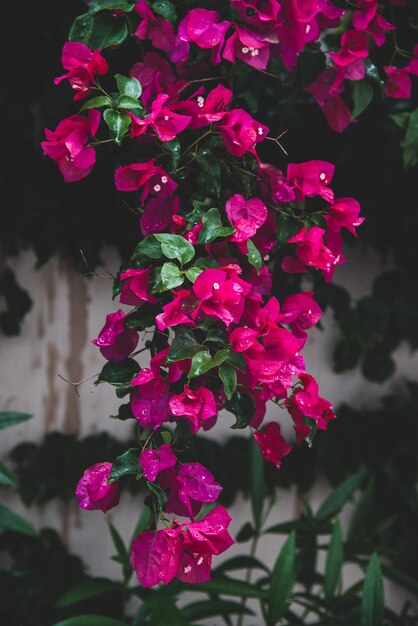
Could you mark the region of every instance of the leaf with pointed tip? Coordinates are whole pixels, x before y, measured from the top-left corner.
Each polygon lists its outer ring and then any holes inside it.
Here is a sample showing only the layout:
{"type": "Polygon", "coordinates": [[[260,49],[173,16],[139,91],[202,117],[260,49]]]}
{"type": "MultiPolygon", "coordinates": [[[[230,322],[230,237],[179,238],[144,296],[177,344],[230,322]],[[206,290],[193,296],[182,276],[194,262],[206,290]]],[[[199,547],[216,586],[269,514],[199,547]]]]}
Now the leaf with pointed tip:
{"type": "Polygon", "coordinates": [[[81,108],[80,111],[91,109],[99,108],[105,106],[109,107],[112,106],[112,100],[107,96],[97,96],[85,102],[81,108]]]}
{"type": "Polygon", "coordinates": [[[181,236],[172,234],[154,234],[153,236],[160,242],[162,251],[165,256],[170,259],[177,259],[182,265],[189,262],[195,256],[195,250],[192,244],[181,236]]]}
{"type": "Polygon", "coordinates": [[[293,530],[285,542],[276,562],[272,574],[269,595],[268,622],[269,626],[273,626],[279,622],[287,610],[291,593],[296,579],[296,565],[295,561],[296,553],[296,536],[293,530]]]}
{"type": "Polygon", "coordinates": [[[361,622],[362,626],[381,626],[384,622],[384,593],[382,573],[379,559],[377,554],[373,553],[366,572],[363,589],[361,611],[361,622]]]}
{"type": "Polygon", "coordinates": [[[324,589],[326,601],[330,601],[333,597],[336,587],[340,579],[344,553],[343,538],[340,521],[337,519],[334,524],[330,543],[326,559],[325,570],[324,589]]]}
{"type": "Polygon", "coordinates": [[[12,411],[5,412],[0,412],[0,430],[4,429],[32,419],[33,415],[29,414],[12,411]]]}
{"type": "Polygon", "coordinates": [[[131,123],[131,118],[125,113],[119,112],[112,109],[106,109],[103,114],[104,119],[109,128],[110,134],[112,140],[119,145],[122,143],[122,140],[129,128],[131,123]]]}
{"type": "MultiPolygon", "coordinates": [[[[121,74],[116,74],[115,77],[120,94],[124,96],[129,97],[136,100],[141,96],[142,92],[142,88],[139,80],[134,77],[127,77],[121,74]]],[[[136,106],[139,106],[138,102],[136,106]]]]}
{"type": "Polygon", "coordinates": [[[139,463],[139,450],[135,448],[131,448],[116,458],[112,465],[112,469],[108,480],[108,484],[111,484],[115,482],[125,475],[137,475],[141,474],[141,469],[139,463]]]}
{"type": "Polygon", "coordinates": [[[0,484],[8,486],[16,486],[17,484],[12,474],[8,468],[1,462],[0,463],[0,484]]]}
{"type": "Polygon", "coordinates": [[[12,511],[0,503],[0,528],[7,530],[24,534],[31,536],[36,536],[36,532],[30,524],[19,515],[12,511]]]}

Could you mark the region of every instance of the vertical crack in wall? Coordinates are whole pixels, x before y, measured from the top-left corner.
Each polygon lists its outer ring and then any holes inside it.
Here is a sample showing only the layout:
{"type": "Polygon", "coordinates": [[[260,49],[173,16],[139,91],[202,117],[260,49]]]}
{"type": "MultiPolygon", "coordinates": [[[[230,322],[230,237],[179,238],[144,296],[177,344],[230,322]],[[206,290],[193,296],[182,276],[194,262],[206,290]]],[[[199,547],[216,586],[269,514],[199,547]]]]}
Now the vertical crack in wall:
{"type": "MultiPolygon", "coordinates": [[[[79,275],[71,268],[67,267],[66,270],[68,278],[69,298],[69,348],[68,357],[65,362],[68,380],[75,382],[83,379],[83,371],[82,352],[88,340],[87,325],[87,319],[89,299],[86,281],[85,277],[79,275]]],[[[68,385],[66,391],[63,430],[66,433],[78,433],[80,426],[80,412],[79,399],[73,385],[68,385]]]]}

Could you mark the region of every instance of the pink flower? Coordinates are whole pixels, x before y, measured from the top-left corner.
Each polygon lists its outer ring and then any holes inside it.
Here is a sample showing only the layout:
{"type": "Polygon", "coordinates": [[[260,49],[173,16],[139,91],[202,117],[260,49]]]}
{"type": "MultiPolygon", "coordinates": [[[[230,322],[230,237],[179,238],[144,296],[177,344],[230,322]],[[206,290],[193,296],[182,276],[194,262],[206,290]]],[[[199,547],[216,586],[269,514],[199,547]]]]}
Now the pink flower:
{"type": "Polygon", "coordinates": [[[191,313],[193,300],[191,297],[191,292],[187,290],[181,290],[173,293],[175,296],[173,300],[166,305],[163,306],[163,313],[156,316],[156,324],[158,329],[162,331],[169,327],[173,327],[181,324],[189,326],[195,326],[195,323],[187,315],[191,313]]]}
{"type": "Polygon", "coordinates": [[[357,236],[356,231],[356,227],[359,227],[363,223],[365,218],[359,216],[361,208],[359,202],[352,198],[342,198],[337,200],[327,207],[329,214],[327,220],[330,227],[338,232],[343,228],[345,228],[355,236],[357,236]]]}
{"type": "Polygon", "coordinates": [[[54,79],[54,84],[59,84],[63,79],[68,79],[71,86],[75,91],[74,100],[78,100],[89,96],[91,92],[91,85],[94,81],[94,76],[107,74],[108,68],[108,64],[101,54],[99,50],[91,51],[85,44],[77,42],[65,42],[62,53],[62,65],[69,73],[54,79]]]}
{"type": "Polygon", "coordinates": [[[243,21],[259,28],[266,27],[273,27],[277,21],[280,9],[280,4],[275,0],[259,1],[261,0],[231,0],[231,6],[240,16],[243,21]]]}
{"type": "Polygon", "coordinates": [[[324,244],[323,239],[325,231],[318,227],[313,227],[308,230],[304,226],[294,237],[288,239],[288,244],[297,243],[296,252],[298,260],[286,255],[282,262],[282,269],[288,273],[304,273],[306,270],[305,265],[323,270],[328,281],[331,278],[333,271],[337,265],[342,262],[341,256],[333,254],[332,250],[324,244]]]}
{"type": "Polygon", "coordinates": [[[139,0],[135,6],[135,11],[143,18],[134,35],[141,40],[150,39],[154,47],[162,50],[166,52],[172,62],[177,63],[187,61],[189,53],[189,47],[187,43],[182,42],[176,34],[171,24],[165,18],[155,15],[150,8],[145,0],[139,0]]]}
{"type": "Polygon", "coordinates": [[[300,201],[307,197],[312,197],[319,195],[325,200],[329,202],[333,202],[334,196],[332,190],[328,187],[334,175],[335,166],[328,162],[315,160],[297,164],[289,164],[287,171],[287,178],[290,184],[294,186],[297,195],[297,199],[300,201]]]}
{"type": "Polygon", "coordinates": [[[164,489],[170,489],[170,491],[165,508],[165,512],[193,518],[197,515],[201,508],[202,503],[215,502],[218,498],[222,490],[221,485],[215,481],[212,473],[199,463],[188,463],[181,466],[177,474],[174,472],[166,472],[161,478],[161,483],[164,489]]]}
{"type": "Polygon", "coordinates": [[[134,329],[125,328],[125,321],[126,317],[122,310],[118,310],[116,313],[108,314],[106,318],[106,322],[99,334],[97,338],[91,342],[99,347],[101,353],[107,360],[115,362],[120,362],[126,359],[134,350],[138,343],[138,332],[134,329]]]}
{"type": "Polygon", "coordinates": [[[270,44],[261,36],[251,31],[246,28],[235,26],[235,31],[226,42],[223,54],[223,58],[228,59],[231,63],[235,63],[235,59],[237,58],[256,69],[262,70],[266,69],[269,60],[270,52],[270,44]]]}
{"type": "Polygon", "coordinates": [[[337,132],[341,132],[345,130],[352,120],[350,111],[340,95],[345,90],[341,84],[336,87],[337,74],[334,69],[329,68],[320,73],[314,82],[305,89],[310,93],[320,107],[330,127],[337,132]]]}
{"type": "Polygon", "coordinates": [[[331,403],[318,395],[318,385],[315,379],[310,375],[305,373],[298,376],[302,384],[302,388],[297,388],[287,402],[287,408],[296,426],[295,430],[297,434],[299,429],[300,438],[304,438],[305,429],[300,430],[300,426],[304,425],[303,416],[316,420],[318,429],[326,430],[328,422],[336,417],[333,411],[331,403]]]}
{"type": "Polygon", "coordinates": [[[260,163],[257,170],[257,173],[259,177],[259,184],[260,190],[264,198],[276,204],[291,202],[295,199],[295,192],[284,176],[282,171],[269,164],[264,163],[260,163]]]}
{"type": "Polygon", "coordinates": [[[221,135],[227,150],[234,156],[243,156],[247,151],[255,155],[256,144],[264,140],[269,131],[268,127],[256,121],[252,116],[242,109],[234,109],[224,115],[219,126],[221,131],[221,135]]]}
{"type": "Polygon", "coordinates": [[[140,463],[144,475],[147,480],[153,482],[155,481],[159,473],[175,467],[176,463],[176,458],[169,444],[163,444],[158,450],[154,449],[143,450],[140,454],[140,463]]]}
{"type": "Polygon", "coordinates": [[[178,93],[187,83],[177,78],[173,71],[169,62],[160,55],[154,52],[147,52],[144,57],[144,61],[135,63],[131,69],[130,76],[137,78],[141,84],[143,91],[142,90],[141,100],[146,108],[149,109],[156,98],[159,94],[164,93],[169,94],[170,100],[177,100],[178,93]]]}
{"type": "Polygon", "coordinates": [[[227,531],[231,519],[224,507],[218,505],[213,511],[199,521],[180,525],[174,520],[170,528],[157,531],[144,531],[135,539],[131,551],[130,560],[139,580],[144,587],[151,587],[161,582],[167,584],[175,577],[185,582],[191,583],[204,582],[210,580],[210,571],[212,560],[212,555],[220,554],[230,547],[234,542],[227,531]]]}
{"type": "Polygon", "coordinates": [[[176,395],[172,395],[169,402],[169,409],[171,414],[178,418],[186,418],[190,425],[193,433],[197,432],[200,427],[206,430],[214,425],[217,414],[215,398],[212,392],[203,386],[195,390],[191,389],[185,384],[183,393],[176,395]]]}
{"type": "Polygon", "coordinates": [[[228,328],[233,323],[238,323],[244,311],[244,298],[251,290],[251,285],[238,277],[236,271],[230,271],[227,266],[221,269],[206,269],[198,276],[193,286],[193,291],[198,300],[198,304],[192,313],[192,318],[195,319],[203,314],[212,316],[222,320],[228,328]]]}
{"type": "Polygon", "coordinates": [[[388,80],[386,84],[385,91],[386,95],[393,98],[410,98],[412,86],[412,81],[407,67],[403,68],[397,68],[393,66],[385,66],[384,69],[388,77],[388,80]]]}
{"type": "Polygon", "coordinates": [[[168,418],[169,394],[169,387],[168,383],[160,374],[159,368],[155,367],[150,369],[146,368],[142,369],[137,376],[133,379],[131,384],[135,389],[131,398],[131,407],[134,415],[143,428],[154,430],[158,430],[161,426],[168,418]]]}
{"type": "Polygon", "coordinates": [[[285,300],[284,299],[280,320],[282,324],[291,324],[293,330],[306,330],[317,324],[322,315],[322,310],[314,299],[314,295],[313,292],[303,292],[288,296],[285,300]]]}
{"type": "Polygon", "coordinates": [[[157,300],[154,295],[150,294],[148,291],[149,277],[151,266],[146,269],[130,269],[120,274],[120,281],[126,281],[123,286],[120,298],[120,303],[135,306],[141,305],[145,302],[149,302],[151,304],[155,304],[157,300]]]}
{"type": "Polygon", "coordinates": [[[259,228],[263,225],[267,218],[268,213],[267,208],[260,199],[254,198],[247,200],[241,195],[235,193],[226,203],[226,212],[229,220],[235,229],[235,233],[231,236],[230,240],[234,242],[244,242],[253,237],[259,228]]]}
{"type": "Polygon", "coordinates": [[[206,98],[203,97],[204,89],[200,90],[189,99],[179,102],[175,109],[185,112],[191,116],[190,128],[200,128],[206,126],[211,123],[220,121],[224,115],[232,98],[232,91],[226,88],[222,85],[219,85],[209,92],[206,98]]]}
{"type": "Polygon", "coordinates": [[[201,554],[216,555],[221,554],[235,543],[227,531],[231,518],[226,510],[223,506],[217,506],[207,515],[199,521],[188,524],[185,534],[184,548],[193,553],[201,554]]]}
{"type": "Polygon", "coordinates": [[[262,430],[254,433],[254,438],[257,442],[261,453],[264,459],[275,464],[277,468],[280,468],[282,462],[282,458],[290,453],[292,449],[292,446],[288,445],[281,433],[280,425],[274,422],[270,422],[264,426],[262,430]]]}
{"type": "Polygon", "coordinates": [[[248,327],[238,327],[233,330],[229,336],[229,341],[232,347],[233,351],[238,352],[244,352],[254,345],[256,343],[258,336],[258,332],[248,327]]]}
{"type": "Polygon", "coordinates": [[[166,198],[152,198],[147,201],[140,219],[140,223],[142,235],[146,236],[168,230],[172,223],[173,216],[174,216],[179,212],[180,201],[177,196],[173,196],[166,198]]]}
{"type": "Polygon", "coordinates": [[[211,62],[218,65],[221,61],[220,52],[224,43],[226,33],[230,25],[230,22],[224,21],[219,22],[219,15],[217,11],[210,11],[199,8],[191,10],[181,22],[178,31],[178,35],[181,41],[194,43],[199,47],[206,50],[213,49],[211,62]]]}
{"type": "Polygon", "coordinates": [[[151,106],[151,112],[145,119],[139,118],[131,113],[129,114],[132,120],[131,133],[133,137],[137,137],[143,134],[151,127],[162,142],[171,141],[188,126],[192,118],[190,116],[180,115],[174,112],[169,108],[164,105],[170,97],[166,94],[159,94],[153,102],[151,106]]]}
{"type": "Polygon", "coordinates": [[[337,52],[330,52],[330,57],[333,61],[335,65],[342,67],[347,67],[357,60],[366,58],[368,55],[368,41],[366,33],[353,30],[345,31],[341,38],[341,49],[337,52]]]}
{"type": "Polygon", "coordinates": [[[158,198],[166,198],[171,197],[178,185],[166,174],[162,167],[154,165],[156,159],[151,159],[149,162],[137,163],[118,167],[115,172],[115,184],[117,189],[121,191],[128,192],[142,188],[142,201],[143,203],[150,194],[158,198]]]}
{"type": "Polygon", "coordinates": [[[54,132],[45,128],[45,133],[47,141],[41,143],[44,153],[55,161],[66,182],[74,182],[83,179],[91,172],[96,160],[96,154],[94,148],[87,146],[89,136],[94,137],[97,131],[100,120],[100,113],[95,110],[90,110],[87,118],[81,115],[74,115],[61,121],[54,132]]]}
{"type": "Polygon", "coordinates": [[[112,469],[112,464],[109,462],[98,463],[86,469],[76,488],[76,497],[80,507],[89,510],[99,510],[106,512],[117,505],[119,503],[120,495],[119,487],[118,483],[108,484],[108,480],[112,469]]]}

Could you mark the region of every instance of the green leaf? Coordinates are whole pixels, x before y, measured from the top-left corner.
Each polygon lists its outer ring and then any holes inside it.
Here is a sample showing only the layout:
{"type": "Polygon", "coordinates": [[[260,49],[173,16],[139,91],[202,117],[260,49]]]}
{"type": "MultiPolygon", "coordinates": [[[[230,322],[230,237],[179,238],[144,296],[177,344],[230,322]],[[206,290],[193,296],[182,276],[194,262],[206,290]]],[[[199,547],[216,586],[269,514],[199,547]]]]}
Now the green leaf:
{"type": "Polygon", "coordinates": [[[131,118],[125,113],[119,112],[112,109],[106,109],[103,114],[104,119],[109,128],[111,138],[116,144],[120,145],[124,136],[127,132],[130,126],[131,122],[131,118]]]}
{"type": "Polygon", "coordinates": [[[252,611],[241,603],[213,599],[211,600],[204,600],[193,603],[181,609],[183,616],[190,622],[193,620],[199,620],[213,617],[217,618],[221,615],[253,615],[252,611]]]}
{"type": "Polygon", "coordinates": [[[366,572],[363,589],[361,612],[361,622],[362,626],[381,626],[384,622],[384,596],[383,581],[379,558],[376,553],[373,553],[366,572]]]}
{"type": "Polygon", "coordinates": [[[172,139],[174,140],[164,142],[164,148],[169,150],[171,154],[172,168],[174,172],[176,172],[181,158],[181,144],[178,138],[172,139]]]}
{"type": "Polygon", "coordinates": [[[70,30],[69,35],[69,41],[72,42],[82,42],[80,43],[88,44],[91,34],[92,34],[94,17],[91,14],[87,13],[77,17],[74,21],[70,30]]]}
{"type": "Polygon", "coordinates": [[[185,271],[186,276],[191,283],[194,283],[196,279],[200,274],[203,270],[203,268],[194,266],[185,271]]]}
{"type": "Polygon", "coordinates": [[[171,23],[175,23],[177,19],[177,13],[175,7],[171,1],[167,0],[156,0],[152,5],[152,10],[166,19],[171,23]]]}
{"type": "Polygon", "coordinates": [[[133,110],[138,110],[136,109],[142,110],[142,106],[138,101],[133,98],[129,96],[124,95],[120,95],[118,99],[116,105],[119,108],[133,110]]]}
{"type": "Polygon", "coordinates": [[[269,592],[268,625],[273,626],[279,622],[285,613],[287,609],[290,597],[296,578],[296,565],[295,560],[296,536],[294,531],[292,531],[285,543],[277,559],[273,570],[269,592]]]}
{"type": "Polygon", "coordinates": [[[95,384],[106,382],[116,387],[119,387],[130,384],[131,381],[135,374],[139,372],[139,366],[137,362],[132,359],[127,359],[118,363],[109,361],[103,368],[95,384]]]}
{"type": "Polygon", "coordinates": [[[123,572],[125,580],[129,580],[132,570],[129,559],[129,553],[124,543],[122,538],[117,530],[113,524],[109,523],[109,529],[111,536],[113,542],[117,553],[117,556],[111,558],[118,562],[122,567],[123,572]]]}
{"type": "Polygon", "coordinates": [[[255,406],[254,401],[250,395],[242,392],[235,392],[231,399],[225,402],[225,409],[234,414],[236,418],[236,422],[232,427],[232,429],[245,429],[251,422],[255,413],[255,406]]]}
{"type": "Polygon", "coordinates": [[[213,579],[208,582],[184,586],[189,591],[204,592],[225,595],[236,596],[244,598],[257,598],[262,599],[266,598],[267,592],[253,584],[225,577],[223,578],[213,579]]]}
{"type": "Polygon", "coordinates": [[[108,106],[112,106],[112,101],[109,97],[105,96],[98,96],[89,100],[84,103],[80,110],[81,111],[88,109],[92,109],[99,108],[105,106],[110,107],[108,106]]]}
{"type": "Polygon", "coordinates": [[[391,115],[389,117],[395,121],[395,122],[401,129],[406,130],[408,126],[409,122],[410,112],[405,112],[397,114],[391,115]]]}
{"type": "Polygon", "coordinates": [[[140,515],[132,535],[131,546],[138,534],[145,530],[149,528],[151,523],[153,519],[153,514],[151,510],[148,506],[144,505],[144,507],[140,515]]]}
{"type": "Polygon", "coordinates": [[[89,13],[96,13],[104,10],[129,12],[133,10],[135,4],[126,0],[92,0],[89,6],[89,13]]]}
{"type": "Polygon", "coordinates": [[[237,543],[242,543],[247,541],[255,537],[256,533],[256,530],[255,530],[250,522],[246,522],[242,528],[239,531],[236,536],[236,539],[237,543]]]}
{"type": "Polygon", "coordinates": [[[8,486],[16,486],[17,484],[12,474],[8,468],[1,462],[0,463],[0,484],[8,486]]]}
{"type": "Polygon", "coordinates": [[[206,179],[210,187],[208,189],[212,188],[215,192],[219,192],[221,179],[221,169],[219,161],[208,148],[197,149],[196,156],[196,161],[201,167],[205,175],[199,174],[199,176],[201,183],[206,179]]]}
{"type": "Polygon", "coordinates": [[[170,262],[166,262],[162,267],[160,276],[161,286],[158,292],[164,292],[175,288],[183,284],[184,280],[184,276],[178,266],[170,262]]]}
{"type": "Polygon", "coordinates": [[[359,116],[369,105],[373,97],[373,88],[367,80],[362,80],[358,81],[353,81],[353,91],[352,95],[354,103],[354,108],[352,113],[352,117],[355,118],[359,116]]]}
{"type": "Polygon", "coordinates": [[[401,142],[401,146],[403,149],[403,159],[405,168],[410,168],[414,166],[418,163],[418,108],[410,113],[408,124],[404,138],[401,142]]]}
{"type": "Polygon", "coordinates": [[[248,253],[247,254],[249,263],[256,269],[258,274],[260,272],[262,264],[262,260],[261,255],[259,251],[255,245],[250,239],[247,242],[248,253]]]}
{"type": "Polygon", "coordinates": [[[224,362],[219,368],[219,376],[223,384],[226,397],[229,400],[231,400],[234,393],[235,393],[237,385],[237,377],[236,370],[231,366],[224,362]]]}
{"type": "Polygon", "coordinates": [[[225,362],[232,366],[236,369],[244,373],[246,372],[246,362],[244,357],[242,353],[234,352],[230,352],[225,362]]]}
{"type": "Polygon", "coordinates": [[[300,229],[302,225],[299,221],[294,218],[290,216],[284,215],[278,215],[276,220],[277,230],[277,241],[279,246],[283,246],[287,243],[288,239],[295,235],[300,229]]]}
{"type": "Polygon", "coordinates": [[[197,342],[193,332],[190,328],[184,327],[177,327],[175,330],[175,336],[172,342],[170,350],[167,357],[166,362],[168,364],[193,357],[198,352],[202,350],[202,345],[197,342]]]}
{"type": "Polygon", "coordinates": [[[161,246],[160,242],[156,240],[154,236],[149,236],[145,238],[136,246],[132,259],[135,260],[139,257],[143,256],[148,258],[157,259],[161,258],[162,254],[161,246]]]}
{"type": "Polygon", "coordinates": [[[99,615],[86,615],[82,616],[71,617],[53,625],[54,626],[126,626],[126,622],[106,617],[99,615]]]}
{"type": "Polygon", "coordinates": [[[154,236],[161,244],[161,248],[163,253],[167,258],[180,260],[179,261],[182,265],[189,262],[195,256],[195,250],[192,244],[179,235],[167,234],[154,234],[154,236]]]}
{"type": "Polygon", "coordinates": [[[269,571],[265,564],[253,557],[249,556],[237,556],[227,560],[222,563],[214,570],[218,573],[237,570],[252,569],[259,569],[263,570],[267,572],[269,571]]]}
{"type": "Polygon", "coordinates": [[[333,517],[339,513],[343,507],[351,498],[360,486],[366,475],[365,470],[351,476],[332,492],[328,498],[323,502],[315,516],[318,521],[324,521],[333,517]]]}
{"type": "Polygon", "coordinates": [[[198,352],[193,356],[190,370],[188,376],[189,379],[202,374],[206,372],[215,367],[217,367],[223,363],[230,352],[230,348],[225,348],[227,349],[220,350],[212,357],[208,350],[202,350],[198,352]]]}
{"type": "Polygon", "coordinates": [[[132,77],[127,77],[120,74],[116,74],[115,77],[120,94],[136,100],[141,96],[142,92],[142,88],[140,82],[136,78],[132,77]]]}
{"type": "Polygon", "coordinates": [[[324,587],[325,597],[327,601],[331,600],[334,594],[337,585],[340,579],[344,555],[343,537],[341,527],[339,520],[336,520],[333,526],[333,532],[331,538],[329,549],[327,555],[325,567],[325,572],[324,587]]]}
{"type": "Polygon", "coordinates": [[[139,463],[139,450],[135,448],[131,448],[116,458],[112,465],[112,469],[108,480],[108,484],[112,484],[118,480],[123,476],[128,475],[137,475],[141,473],[141,469],[139,463]]]}
{"type": "Polygon", "coordinates": [[[213,242],[218,238],[227,237],[236,231],[231,227],[223,226],[218,209],[216,208],[212,208],[202,216],[203,225],[199,233],[198,243],[201,245],[213,242]]]}
{"type": "Polygon", "coordinates": [[[0,528],[7,530],[24,534],[31,536],[35,536],[38,534],[36,532],[30,524],[20,516],[1,504],[0,505],[0,528]]]}
{"type": "Polygon", "coordinates": [[[26,421],[32,418],[34,415],[24,413],[16,412],[0,412],[0,430],[1,430],[26,421]]]}
{"type": "Polygon", "coordinates": [[[105,578],[87,578],[68,590],[67,592],[58,599],[56,606],[61,608],[73,605],[83,601],[115,590],[120,589],[120,585],[112,581],[105,578]]]}
{"type": "Polygon", "coordinates": [[[128,28],[125,20],[122,16],[101,12],[93,16],[92,29],[88,40],[87,44],[92,50],[97,48],[101,50],[109,47],[121,45],[127,37],[128,33],[128,28]]]}
{"type": "Polygon", "coordinates": [[[362,526],[366,521],[369,514],[373,508],[375,497],[375,489],[374,478],[372,475],[368,482],[367,486],[354,511],[351,518],[348,533],[348,541],[352,541],[355,540],[356,535],[362,527],[362,526]]]}
{"type": "Polygon", "coordinates": [[[250,446],[250,483],[251,505],[254,525],[257,530],[260,530],[262,517],[265,491],[264,470],[264,461],[257,443],[251,435],[250,446]]]}

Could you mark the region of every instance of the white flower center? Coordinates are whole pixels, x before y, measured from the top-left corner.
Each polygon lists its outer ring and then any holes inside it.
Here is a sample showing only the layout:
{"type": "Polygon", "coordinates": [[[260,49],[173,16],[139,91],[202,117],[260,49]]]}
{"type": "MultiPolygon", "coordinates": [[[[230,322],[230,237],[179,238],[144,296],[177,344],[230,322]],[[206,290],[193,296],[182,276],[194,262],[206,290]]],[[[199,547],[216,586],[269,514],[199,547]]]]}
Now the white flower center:
{"type": "Polygon", "coordinates": [[[184,568],[184,572],[185,574],[189,573],[192,569],[193,568],[189,565],[184,568]]]}
{"type": "Polygon", "coordinates": [[[154,187],[154,191],[157,192],[159,192],[161,190],[161,186],[158,184],[157,183],[154,187]]]}
{"type": "Polygon", "coordinates": [[[197,560],[197,565],[201,565],[202,564],[204,559],[202,558],[204,557],[200,557],[198,561],[197,560]]]}
{"type": "Polygon", "coordinates": [[[201,96],[200,95],[197,99],[197,103],[200,108],[203,108],[204,106],[205,101],[203,97],[201,96]]]}
{"type": "Polygon", "coordinates": [[[257,49],[253,49],[251,52],[251,56],[253,56],[254,57],[259,55],[259,50],[257,49]]]}
{"type": "Polygon", "coordinates": [[[319,177],[321,181],[326,181],[326,175],[325,173],[321,173],[319,177]]]}
{"type": "Polygon", "coordinates": [[[308,34],[310,32],[311,28],[311,27],[308,23],[306,26],[305,32],[306,30],[306,34],[308,34]]]}
{"type": "Polygon", "coordinates": [[[165,121],[168,121],[169,120],[169,116],[167,115],[165,115],[164,118],[165,121]]]}
{"type": "Polygon", "coordinates": [[[247,54],[249,54],[247,53],[251,50],[249,48],[245,46],[245,47],[242,48],[242,53],[247,54]]]}
{"type": "Polygon", "coordinates": [[[257,132],[259,135],[263,135],[264,131],[262,127],[260,127],[262,126],[258,127],[257,132]]]}
{"type": "Polygon", "coordinates": [[[215,282],[213,285],[213,289],[215,290],[219,290],[220,288],[220,287],[219,283],[215,282]]]}
{"type": "Polygon", "coordinates": [[[168,180],[167,176],[162,176],[161,178],[161,182],[164,184],[165,184],[169,181],[168,180]]]}

